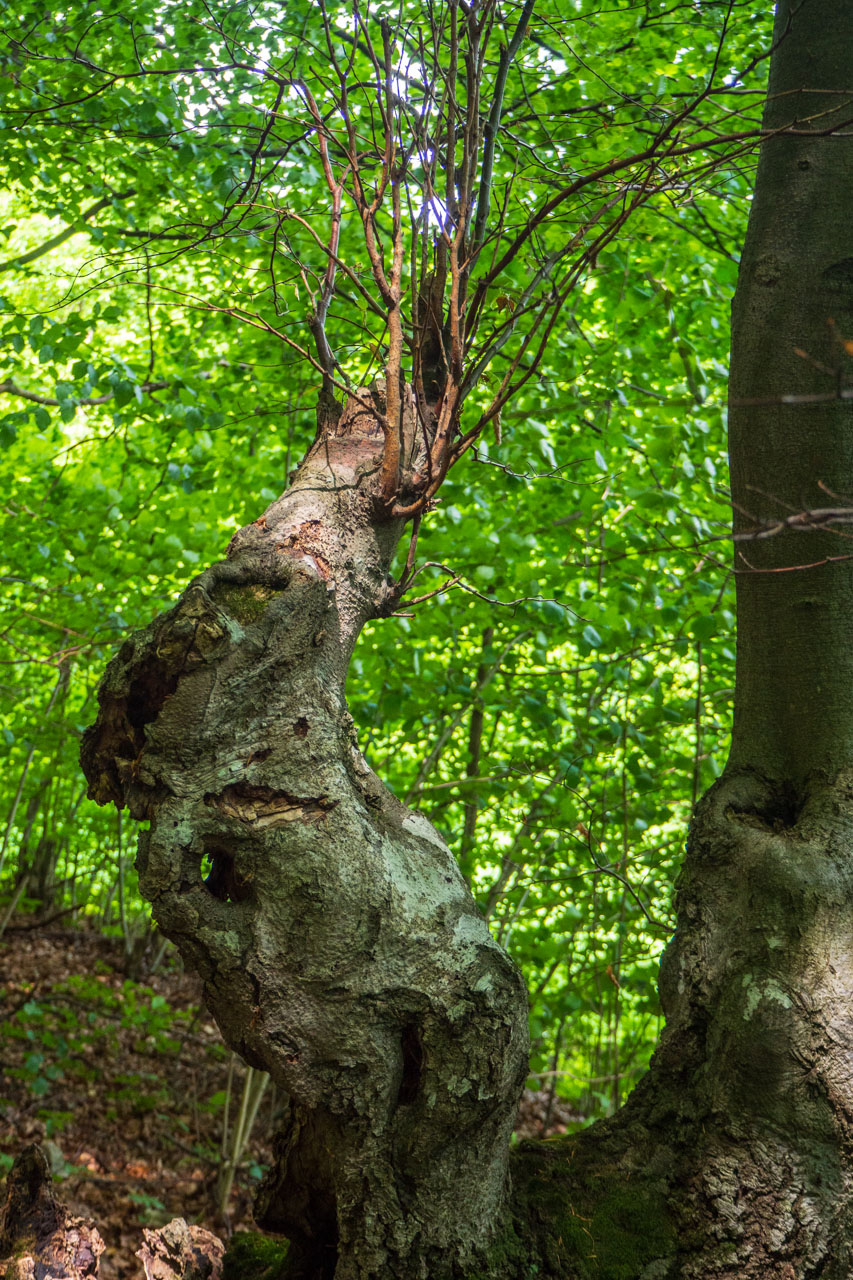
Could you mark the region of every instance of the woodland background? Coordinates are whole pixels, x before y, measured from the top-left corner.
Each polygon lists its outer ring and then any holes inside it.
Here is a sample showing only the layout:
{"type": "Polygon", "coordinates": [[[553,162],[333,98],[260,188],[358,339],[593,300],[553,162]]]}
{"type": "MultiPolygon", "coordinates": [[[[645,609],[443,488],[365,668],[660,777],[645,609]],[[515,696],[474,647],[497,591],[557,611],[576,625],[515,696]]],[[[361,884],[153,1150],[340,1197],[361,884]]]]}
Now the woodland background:
{"type": "MultiPolygon", "coordinates": [[[[245,1111],[258,1099],[254,1142],[233,1152],[246,1069],[231,1060],[171,948],[152,931],[134,879],[135,824],[88,801],[77,755],[104,665],[125,634],[150,620],[278,494],[313,436],[319,376],[289,345],[246,315],[274,316],[280,331],[304,339],[307,289],[295,266],[308,240],[294,223],[270,256],[270,207],[238,198],[272,90],[245,70],[124,80],[87,99],[84,67],[51,65],[46,13],[0,0],[0,135],[4,161],[0,208],[0,484],[3,518],[0,619],[0,1173],[25,1140],[46,1135],[75,1202],[114,1228],[104,1275],[133,1274],[122,1237],[194,1204],[204,1220],[245,1223],[276,1096],[249,1076],[245,1111]],[[230,1203],[215,1173],[222,1149],[240,1163],[230,1203]],[[28,38],[44,52],[43,81],[15,43],[28,38]]],[[[523,969],[531,994],[532,1053],[524,1132],[554,1131],[612,1113],[643,1073],[658,1034],[657,963],[673,924],[672,895],[691,806],[725,763],[733,683],[734,631],[725,437],[728,317],[753,176],[753,149],[742,144],[682,172],[594,255],[562,314],[543,362],[490,436],[451,474],[421,531],[423,601],[369,627],[352,662],[348,695],[363,751],[397,795],[425,811],[456,853],[495,934],[523,969]]],[[[562,123],[585,171],[629,150],[717,72],[697,118],[755,127],[772,16],[771,5],[615,3],[550,2],[529,27],[523,57],[529,118],[562,123]]],[[[186,65],[211,60],[229,22],[261,41],[314,45],[314,5],[277,6],[275,31],[239,5],[212,10],[137,0],[131,21],[111,2],[98,7],[113,57],[165,20],[186,65]]],[[[327,196],[311,140],[288,137],[264,199],[312,212],[327,196]]],[[[345,292],[335,302],[350,376],[365,382],[384,339],[371,313],[345,292]]],[[[496,315],[511,311],[530,267],[521,256],[489,303],[496,315]]],[[[519,147],[524,183],[543,191],[551,180],[535,146],[519,147]]],[[[152,38],[145,59],[174,58],[152,38]]],[[[73,5],[52,23],[79,21],[73,5]]]]}

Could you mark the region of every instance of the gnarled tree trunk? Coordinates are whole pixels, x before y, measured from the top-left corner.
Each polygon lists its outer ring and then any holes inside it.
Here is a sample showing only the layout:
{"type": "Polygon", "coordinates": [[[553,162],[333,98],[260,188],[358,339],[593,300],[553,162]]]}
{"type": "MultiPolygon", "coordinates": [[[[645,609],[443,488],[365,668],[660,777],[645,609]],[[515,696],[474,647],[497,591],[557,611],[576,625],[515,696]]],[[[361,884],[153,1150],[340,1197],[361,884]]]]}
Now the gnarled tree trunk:
{"type": "MultiPolygon", "coordinates": [[[[524,1147],[515,1161],[514,1223],[503,1211],[508,1139],[525,1064],[525,995],[518,974],[490,937],[447,850],[429,824],[392,798],[358,754],[343,696],[346,667],[361,625],[394,604],[387,574],[402,525],[388,516],[382,428],[360,395],[324,427],[289,492],[233,541],[227,561],[200,575],[173,610],[126,644],[110,668],[83,755],[94,793],[152,821],[140,847],[141,883],[163,928],[204,975],[209,1001],[230,1044],[274,1076],[292,1097],[291,1117],[261,1199],[262,1221],[295,1239],[294,1274],[347,1278],[460,1275],[491,1238],[488,1275],[596,1277],[701,1280],[848,1280],[853,1268],[853,862],[853,559],[843,533],[853,484],[853,427],[848,372],[853,346],[853,138],[847,125],[853,12],[846,0],[779,0],[764,146],[734,311],[731,458],[738,578],[738,678],[733,746],[725,774],[696,808],[678,898],[678,932],[664,960],[660,989],[668,1023],[650,1072],[617,1117],[566,1143],[524,1147]]],[[[422,462],[410,405],[403,419],[402,501],[422,462]]]]}
{"type": "MultiPolygon", "coordinates": [[[[369,1277],[433,1277],[460,1274],[490,1236],[505,1197],[509,1139],[527,1062],[527,998],[520,974],[492,939],[448,850],[429,822],[394,799],[360,754],[344,696],[347,666],[364,622],[394,608],[394,585],[388,574],[404,523],[389,518],[380,487],[385,441],[379,392],[362,391],[325,422],[290,488],[260,519],[235,535],[226,560],[199,575],[172,610],[126,642],[104,678],[98,722],[87,734],[82,757],[95,799],[123,804],[151,825],[139,842],[140,885],[161,927],[204,978],[207,1001],[229,1044],[251,1064],[266,1069],[291,1098],[288,1124],[276,1140],[276,1162],[259,1196],[260,1224],[291,1237],[293,1274],[351,1280],[369,1277]]],[[[411,397],[402,414],[402,494],[424,460],[411,397]]]]}

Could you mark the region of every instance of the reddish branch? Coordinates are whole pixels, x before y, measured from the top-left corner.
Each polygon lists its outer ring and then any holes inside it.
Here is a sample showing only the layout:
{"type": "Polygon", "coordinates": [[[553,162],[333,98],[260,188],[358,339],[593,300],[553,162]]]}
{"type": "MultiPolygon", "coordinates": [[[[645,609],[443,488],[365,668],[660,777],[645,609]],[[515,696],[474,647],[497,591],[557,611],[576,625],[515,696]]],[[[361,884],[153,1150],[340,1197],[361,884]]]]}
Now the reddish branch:
{"type": "MultiPolygon", "coordinates": [[[[312,298],[307,320],[314,352],[251,309],[203,303],[263,329],[300,353],[321,374],[320,423],[335,422],[341,398],[354,392],[328,336],[329,317],[342,278],[384,325],[385,361],[384,403],[369,406],[384,435],[380,493],[384,515],[409,519],[427,509],[448,473],[491,423],[498,434],[501,412],[539,369],[561,310],[589,266],[640,205],[685,185],[679,166],[695,156],[691,174],[712,172],[722,157],[730,161],[767,134],[759,124],[736,132],[696,115],[701,106],[728,87],[716,86],[731,9],[729,4],[710,71],[699,91],[682,99],[643,148],[614,158],[588,173],[563,177],[559,160],[548,171],[557,185],[509,232],[508,219],[518,167],[510,165],[494,215],[497,161],[503,147],[536,149],[506,126],[506,91],[533,19],[535,0],[524,0],[512,28],[505,29],[498,2],[429,4],[427,30],[384,17],[377,28],[355,4],[351,31],[343,32],[321,1],[319,6],[331,78],[316,77],[326,99],[320,105],[308,84],[247,57],[226,37],[224,46],[232,57],[215,70],[240,70],[274,87],[274,96],[249,155],[245,178],[236,185],[221,214],[188,248],[238,229],[250,212],[264,211],[265,225],[273,225],[270,267],[275,298],[282,223],[291,220],[305,230],[324,261],[312,268],[287,245],[287,255],[312,298]],[[306,106],[297,137],[314,141],[330,199],[328,234],[320,234],[310,217],[262,200],[263,186],[294,140],[280,150],[279,119],[292,88],[306,106]],[[402,491],[403,419],[409,384],[422,444],[420,471],[402,491]],[[461,427],[464,406],[493,360],[509,347],[511,353],[496,390],[468,428],[461,427]],[[490,292],[521,256],[536,256],[525,282],[498,315],[489,304],[490,292]],[[342,226],[349,210],[356,218],[370,271],[342,259],[342,226]],[[582,206],[558,248],[546,253],[542,237],[579,201],[582,206]]],[[[207,73],[214,68],[178,66],[116,73],[74,54],[96,82],[89,92],[61,107],[76,107],[126,79],[207,73]]],[[[49,402],[6,382],[0,388],[43,404],[49,402]]],[[[846,122],[836,122],[810,131],[812,137],[837,132],[846,122]]],[[[520,102],[531,103],[522,77],[520,102]]]]}

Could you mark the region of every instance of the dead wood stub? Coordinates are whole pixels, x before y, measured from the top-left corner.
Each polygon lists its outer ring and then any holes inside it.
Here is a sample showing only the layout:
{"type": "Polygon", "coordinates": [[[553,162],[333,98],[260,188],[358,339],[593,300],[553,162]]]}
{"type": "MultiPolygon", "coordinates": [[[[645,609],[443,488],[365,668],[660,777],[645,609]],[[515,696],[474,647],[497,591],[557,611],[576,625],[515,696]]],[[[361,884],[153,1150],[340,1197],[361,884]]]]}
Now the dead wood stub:
{"type": "Polygon", "coordinates": [[[5,1269],[6,1280],[38,1280],[55,1276],[70,1280],[94,1280],[98,1273],[100,1256],[105,1246],[100,1234],[92,1224],[70,1215],[53,1191],[49,1164],[39,1144],[31,1144],[20,1153],[8,1175],[4,1202],[0,1210],[0,1260],[12,1258],[5,1269]]]}
{"type": "Polygon", "coordinates": [[[197,1225],[188,1225],[183,1218],[177,1218],[158,1230],[143,1229],[143,1245],[135,1252],[143,1265],[145,1280],[222,1280],[224,1249],[222,1241],[211,1232],[197,1225]]]}

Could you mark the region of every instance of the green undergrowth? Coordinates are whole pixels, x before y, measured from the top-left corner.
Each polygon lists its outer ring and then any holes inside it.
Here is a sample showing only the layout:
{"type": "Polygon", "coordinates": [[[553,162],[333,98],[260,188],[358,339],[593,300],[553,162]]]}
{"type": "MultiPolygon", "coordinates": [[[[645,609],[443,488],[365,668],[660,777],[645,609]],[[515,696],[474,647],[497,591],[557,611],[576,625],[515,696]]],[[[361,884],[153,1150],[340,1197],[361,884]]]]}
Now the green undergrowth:
{"type": "MultiPolygon", "coordinates": [[[[137,1111],[164,1103],[163,1090],[151,1062],[157,1054],[173,1057],[181,1051],[181,1033],[193,1017],[191,1012],[173,1009],[167,1000],[150,988],[126,979],[119,985],[106,981],[104,972],[89,975],[71,974],[44,992],[36,992],[1,1023],[0,1038],[7,1081],[19,1081],[31,1096],[48,1100],[60,1086],[74,1080],[91,1085],[108,1077],[117,1088],[112,1097],[132,1100],[137,1111]],[[117,1073],[109,1069],[122,1045],[148,1063],[148,1071],[134,1065],[132,1070],[117,1073]]],[[[48,1137],[61,1130],[72,1117],[72,1111],[47,1107],[43,1117],[48,1137]]],[[[6,993],[0,987],[0,1005],[6,993]]]]}

